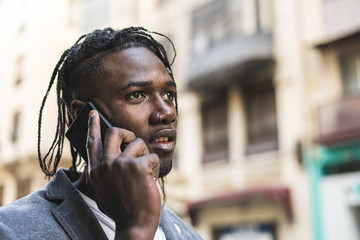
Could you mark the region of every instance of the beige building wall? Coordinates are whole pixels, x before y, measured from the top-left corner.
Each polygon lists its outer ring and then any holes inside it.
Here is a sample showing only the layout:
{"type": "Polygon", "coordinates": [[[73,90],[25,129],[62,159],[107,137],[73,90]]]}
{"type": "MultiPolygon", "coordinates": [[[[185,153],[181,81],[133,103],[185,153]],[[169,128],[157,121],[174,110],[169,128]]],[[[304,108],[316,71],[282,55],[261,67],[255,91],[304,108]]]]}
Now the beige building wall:
{"type": "MultiPolygon", "coordinates": [[[[1,51],[0,62],[0,86],[1,92],[0,107],[2,111],[2,117],[0,123],[0,184],[3,188],[1,204],[5,204],[13,201],[23,195],[43,187],[46,182],[38,164],[37,155],[37,127],[38,117],[41,101],[49,82],[53,69],[62,53],[75,39],[79,34],[70,24],[69,5],[67,1],[47,1],[1,1],[0,8],[1,41],[0,46],[1,51]]],[[[42,134],[42,154],[49,147],[55,133],[56,119],[56,100],[52,91],[45,111],[42,134]]]]}

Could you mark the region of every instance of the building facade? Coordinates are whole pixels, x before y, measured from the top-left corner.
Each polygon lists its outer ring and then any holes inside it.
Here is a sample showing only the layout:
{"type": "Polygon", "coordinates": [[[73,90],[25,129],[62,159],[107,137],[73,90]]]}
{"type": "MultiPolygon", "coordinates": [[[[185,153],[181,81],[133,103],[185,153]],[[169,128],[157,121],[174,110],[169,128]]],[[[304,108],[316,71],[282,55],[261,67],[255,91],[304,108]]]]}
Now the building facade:
{"type": "MultiPolygon", "coordinates": [[[[38,116],[42,98],[48,86],[53,69],[62,53],[75,39],[80,33],[72,26],[70,16],[66,14],[69,10],[69,5],[64,1],[40,1],[0,1],[0,47],[1,51],[0,64],[0,106],[2,110],[0,126],[0,205],[11,202],[35,190],[43,187],[46,181],[39,167],[37,156],[37,134],[38,116]]],[[[43,154],[50,145],[55,134],[56,118],[56,99],[53,92],[50,102],[51,107],[46,108],[42,134],[43,138],[42,149],[43,154]]],[[[69,161],[65,156],[64,164],[69,161]]]]}
{"type": "Polygon", "coordinates": [[[206,239],[311,239],[310,204],[308,178],[301,162],[301,146],[306,135],[304,82],[302,56],[301,30],[299,24],[301,5],[296,1],[208,1],[191,7],[191,48],[187,70],[187,102],[180,113],[179,134],[189,129],[187,135],[180,137],[178,159],[188,176],[190,202],[187,209],[195,225],[206,239]]]}
{"type": "Polygon", "coordinates": [[[321,6],[323,27],[323,36],[316,41],[311,42],[312,48],[308,51],[306,69],[307,90],[309,94],[307,112],[310,125],[308,137],[309,144],[305,151],[305,164],[311,180],[312,216],[314,227],[314,240],[331,240],[343,238],[356,240],[360,238],[359,222],[360,186],[360,101],[360,43],[360,18],[358,14],[360,7],[360,1],[348,0],[346,1],[323,1],[321,6]]]}

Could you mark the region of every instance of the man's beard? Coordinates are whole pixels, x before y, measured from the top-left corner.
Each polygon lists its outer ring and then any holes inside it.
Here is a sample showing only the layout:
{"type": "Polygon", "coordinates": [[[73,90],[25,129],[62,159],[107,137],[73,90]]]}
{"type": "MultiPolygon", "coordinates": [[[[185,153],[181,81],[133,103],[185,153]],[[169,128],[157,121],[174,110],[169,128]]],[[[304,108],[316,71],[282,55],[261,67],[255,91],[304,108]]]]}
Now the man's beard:
{"type": "Polygon", "coordinates": [[[160,160],[162,161],[160,163],[159,178],[163,178],[164,177],[171,171],[172,167],[172,162],[173,162],[171,158],[169,159],[160,160]]]}

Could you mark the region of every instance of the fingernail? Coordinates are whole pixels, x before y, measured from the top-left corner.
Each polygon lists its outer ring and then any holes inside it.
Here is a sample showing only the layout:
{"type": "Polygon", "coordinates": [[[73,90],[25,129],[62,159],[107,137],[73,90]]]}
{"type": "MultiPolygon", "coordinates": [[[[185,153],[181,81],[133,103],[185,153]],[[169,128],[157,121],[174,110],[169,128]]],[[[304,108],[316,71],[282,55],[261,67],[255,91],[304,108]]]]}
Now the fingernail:
{"type": "Polygon", "coordinates": [[[91,113],[89,116],[88,123],[91,123],[91,125],[94,121],[95,117],[95,113],[91,113]]]}

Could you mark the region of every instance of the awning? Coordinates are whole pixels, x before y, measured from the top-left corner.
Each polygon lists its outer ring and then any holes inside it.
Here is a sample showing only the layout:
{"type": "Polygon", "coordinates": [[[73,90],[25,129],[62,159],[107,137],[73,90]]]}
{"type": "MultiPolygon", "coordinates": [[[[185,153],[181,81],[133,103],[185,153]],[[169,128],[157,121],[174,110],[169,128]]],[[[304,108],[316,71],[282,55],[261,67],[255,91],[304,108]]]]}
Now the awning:
{"type": "Polygon", "coordinates": [[[217,207],[238,205],[253,200],[260,199],[273,202],[279,205],[283,209],[288,221],[291,222],[293,219],[293,214],[291,200],[290,191],[287,187],[281,186],[276,187],[272,187],[254,188],[244,190],[211,197],[197,201],[189,203],[187,209],[193,223],[196,224],[197,220],[197,215],[200,211],[205,210],[208,208],[213,208],[217,207]]]}
{"type": "Polygon", "coordinates": [[[237,82],[249,80],[254,80],[247,77],[251,73],[261,73],[270,66],[272,67],[274,62],[272,50],[272,38],[270,33],[259,33],[249,37],[240,36],[221,43],[214,47],[208,52],[191,60],[188,65],[188,84],[189,88],[198,91],[213,89],[217,89],[228,86],[231,82],[237,82]]]}

